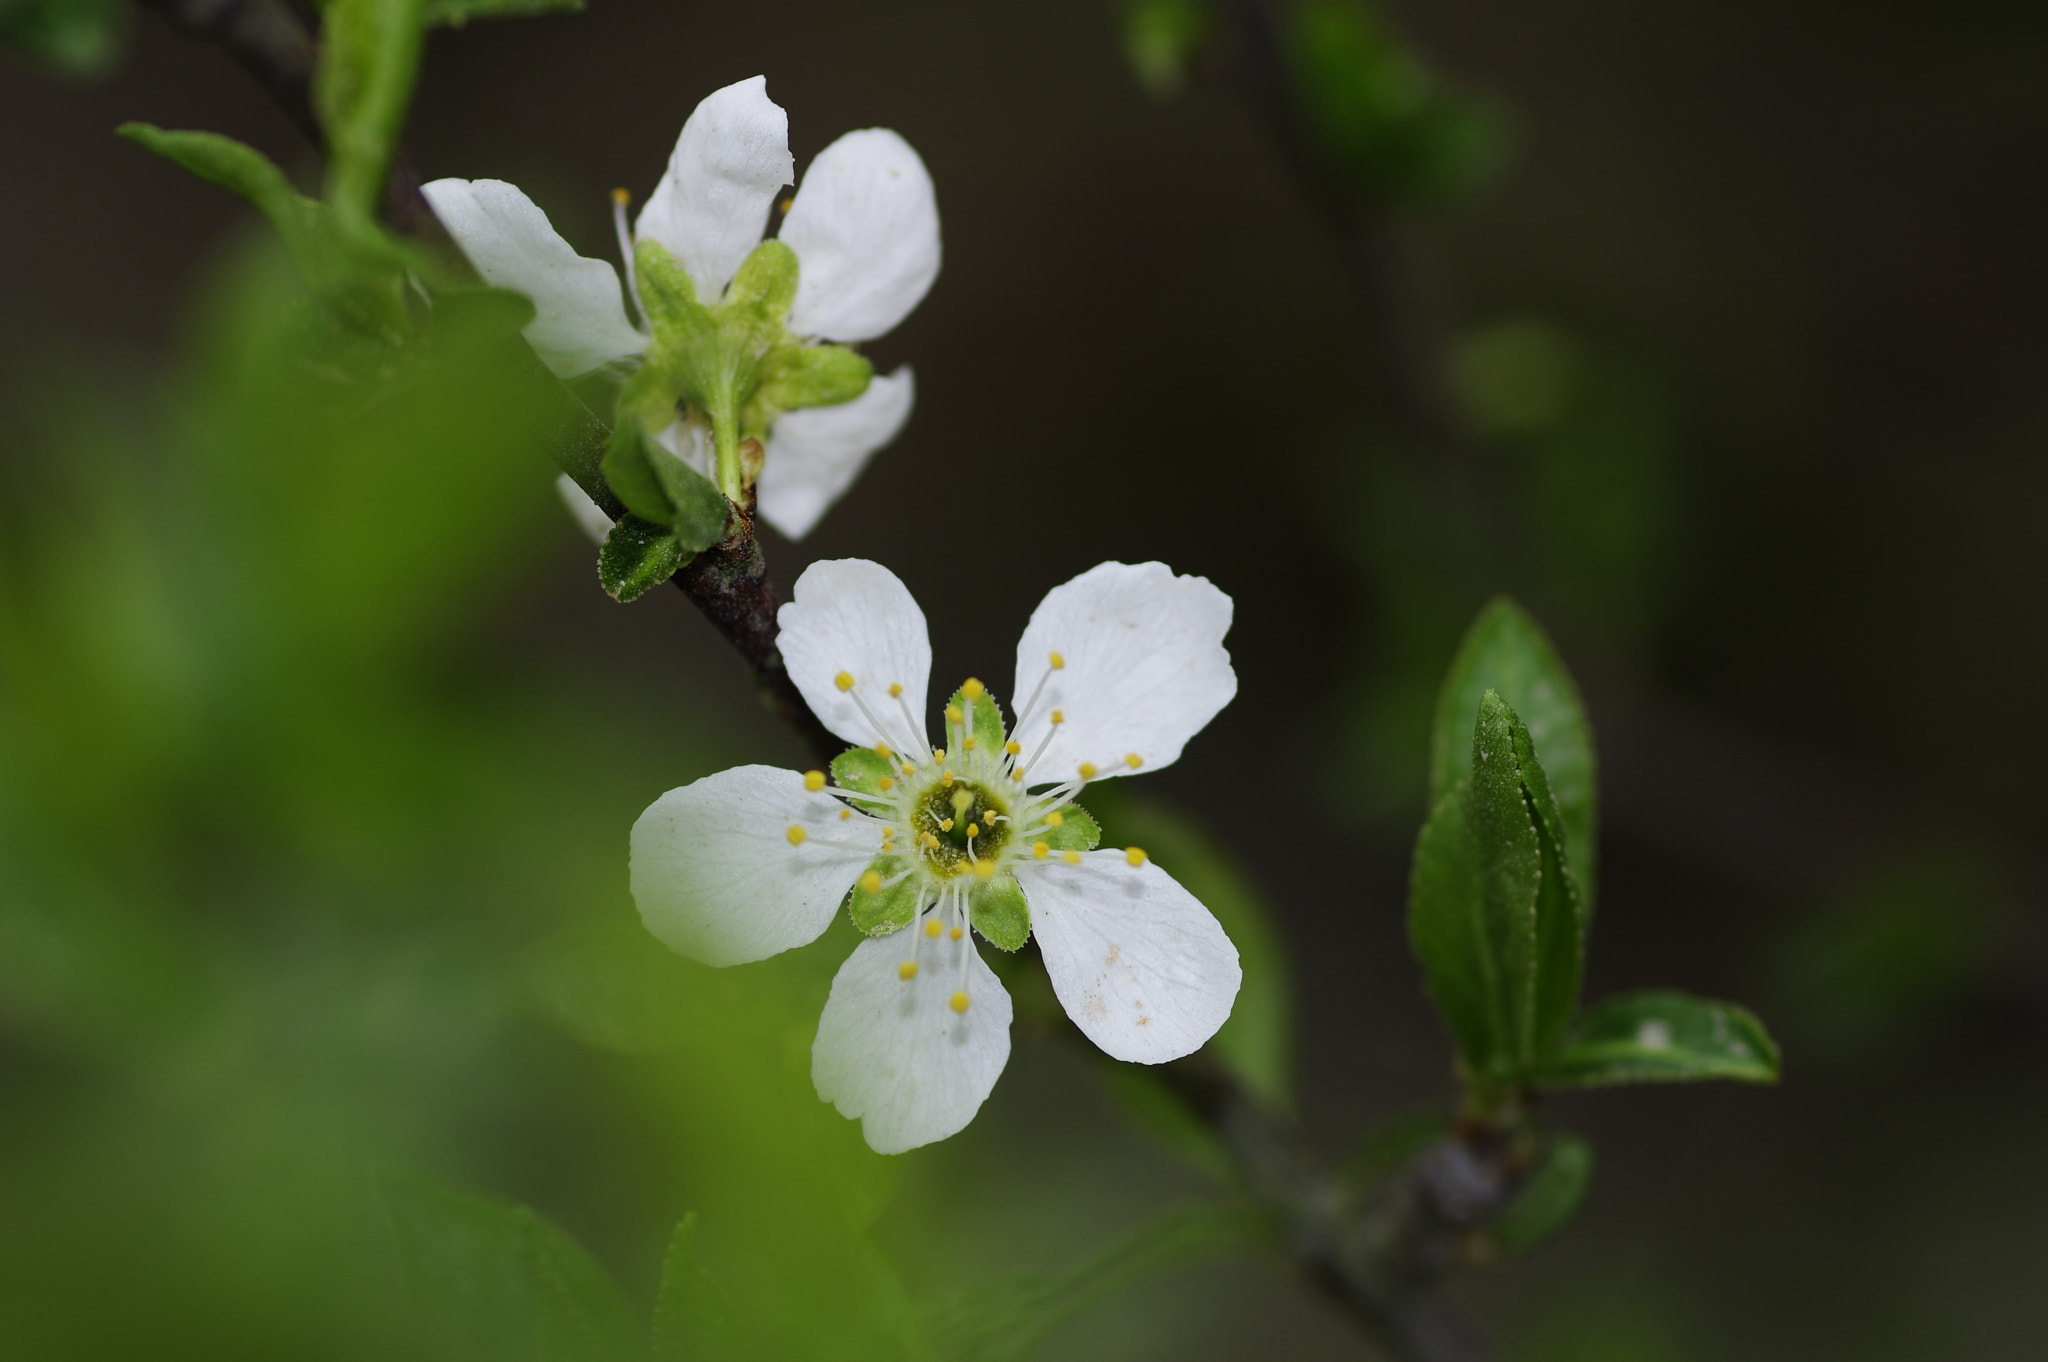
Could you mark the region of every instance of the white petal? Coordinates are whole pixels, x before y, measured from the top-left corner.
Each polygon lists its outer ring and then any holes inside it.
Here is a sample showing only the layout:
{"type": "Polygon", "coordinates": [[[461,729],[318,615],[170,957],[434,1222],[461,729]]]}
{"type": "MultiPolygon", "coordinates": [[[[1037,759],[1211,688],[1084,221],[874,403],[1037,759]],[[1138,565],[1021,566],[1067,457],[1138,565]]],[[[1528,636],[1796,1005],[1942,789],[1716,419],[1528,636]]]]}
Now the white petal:
{"type": "Polygon", "coordinates": [[[788,115],[765,95],[765,77],[757,76],[720,89],[701,101],[686,122],[672,152],[669,165],[636,220],[635,234],[652,238],[673,254],[691,276],[702,302],[716,302],[744,259],[762,239],[770,208],[779,189],[794,182],[794,162],[788,148],[788,115]]]}
{"type": "Polygon", "coordinates": [[[585,373],[609,361],[642,352],[647,339],[626,320],[617,272],[604,261],[582,257],[552,228],[544,213],[518,188],[502,181],[441,179],[421,187],[435,213],[487,284],[527,294],[537,314],[523,331],[528,341],[556,375],[567,378],[585,373]]]}
{"type": "Polygon", "coordinates": [[[1183,747],[1236,693],[1236,678],[1222,641],[1232,619],[1232,600],[1202,577],[1177,576],[1162,563],[1103,563],[1049,593],[1036,609],[1019,643],[1014,695],[1025,704],[1043,679],[1046,688],[1015,734],[1027,754],[1037,751],[1056,709],[1065,720],[1029,774],[1031,784],[1070,778],[1082,762],[1092,764],[1103,777],[1162,767],[1177,759],[1183,747]],[[1057,652],[1065,667],[1052,670],[1050,657],[1057,652]],[[1127,764],[1133,754],[1142,765],[1127,764]]]}
{"type": "Polygon", "coordinates": [[[1149,861],[1133,868],[1120,850],[1085,853],[1077,866],[1054,860],[1024,862],[1014,870],[1028,900],[1032,929],[1056,994],[1073,1022],[1109,1056],[1130,1062],[1161,1063],[1190,1053],[1207,1041],[1228,1017],[1241,981],[1238,953],[1212,914],[1168,874],[1149,861]]]}
{"type": "Polygon", "coordinates": [[[799,257],[799,289],[790,324],[798,334],[858,342],[881,336],[898,324],[926,295],[940,269],[941,257],[939,222],[931,179],[917,153],[898,134],[884,128],[848,133],[827,147],[809,166],[779,236],[799,257]]]}
{"type": "Polygon", "coordinates": [[[776,529],[791,539],[800,539],[853,482],[871,455],[894,440],[908,420],[915,396],[911,368],[904,366],[888,376],[877,375],[860,397],[841,405],[802,409],[784,414],[776,421],[766,447],[766,460],[756,489],[761,513],[776,529]]]}
{"type": "Polygon", "coordinates": [[[693,470],[707,478],[715,481],[715,457],[711,441],[703,425],[696,421],[678,420],[653,435],[654,441],[693,470]]]}
{"type": "Polygon", "coordinates": [[[849,1119],[862,1119],[865,1139],[878,1153],[893,1154],[949,1137],[964,1128],[989,1094],[1009,1057],[1012,1002],[974,948],[972,932],[961,941],[923,941],[917,974],[905,982],[898,969],[910,956],[913,938],[908,930],[860,943],[834,979],[813,1047],[812,1077],[818,1094],[849,1119]],[[961,953],[966,952],[968,1011],[955,1013],[950,1002],[960,987],[961,953]]]}
{"type": "Polygon", "coordinates": [[[903,583],[885,567],[862,558],[815,561],[797,580],[792,600],[780,608],[778,644],[790,676],[817,717],[832,732],[855,746],[885,741],[898,750],[922,749],[926,745],[925,706],[931,656],[925,617],[903,583]],[[841,690],[837,681],[842,672],[854,679],[851,693],[841,690]],[[901,686],[901,697],[891,697],[891,686],[901,686]]]}
{"type": "Polygon", "coordinates": [[[607,540],[614,523],[567,473],[558,475],[556,482],[558,493],[566,508],[586,535],[601,546],[607,540]]]}
{"type": "Polygon", "coordinates": [[[761,959],[812,941],[825,930],[854,881],[879,851],[882,824],[862,815],[840,820],[842,805],[828,795],[806,792],[802,774],[757,765],[733,768],[664,794],[645,811],[631,831],[631,887],[647,929],[673,949],[706,965],[723,966],[761,959]],[[806,829],[801,844],[791,844],[790,828],[806,829]]]}

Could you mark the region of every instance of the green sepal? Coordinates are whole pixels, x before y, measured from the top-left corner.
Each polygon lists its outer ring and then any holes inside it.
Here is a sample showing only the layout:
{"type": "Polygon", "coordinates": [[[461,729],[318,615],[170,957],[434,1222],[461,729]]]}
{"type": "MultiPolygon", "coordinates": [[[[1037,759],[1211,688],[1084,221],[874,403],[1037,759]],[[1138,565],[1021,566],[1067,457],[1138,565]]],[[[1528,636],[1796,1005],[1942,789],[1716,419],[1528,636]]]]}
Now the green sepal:
{"type": "Polygon", "coordinates": [[[786,243],[773,238],[761,241],[743,261],[728,288],[720,306],[725,325],[752,341],[771,343],[781,337],[795,301],[799,269],[797,255],[786,243]]]}
{"type": "Polygon", "coordinates": [[[634,242],[635,274],[641,307],[658,338],[668,332],[693,332],[710,327],[709,313],[697,296],[694,282],[680,263],[660,243],[649,237],[641,237],[634,242]]]}
{"type": "Polygon", "coordinates": [[[1541,1159],[1512,1201],[1490,1227],[1489,1237],[1496,1252],[1510,1255],[1526,1252],[1563,1229],[1580,1206],[1590,1186],[1594,1168],[1593,1150],[1588,1142],[1571,1134],[1558,1134],[1548,1140],[1541,1159]]]}
{"type": "Polygon", "coordinates": [[[1015,952],[1025,944],[1030,934],[1030,919],[1027,901],[1014,876],[1005,871],[999,871],[988,880],[975,884],[969,891],[970,918],[975,929],[991,944],[1006,952],[1015,952]]]}
{"type": "Polygon", "coordinates": [[[1782,1070],[1779,1048],[1756,1015],[1737,1005],[1701,999],[1670,990],[1649,990],[1606,1000],[1582,1013],[1554,1054],[1530,1077],[1533,1083],[1543,1088],[1612,1086],[1618,1084],[1719,1079],[1763,1083],[1776,1083],[1782,1070]]]}
{"type": "MultiPolygon", "coordinates": [[[[971,702],[967,699],[964,688],[954,692],[947,702],[949,709],[957,706],[966,718],[967,733],[974,738],[978,748],[986,753],[999,753],[1007,738],[1000,709],[993,695],[985,689],[979,698],[971,702]]],[[[949,720],[947,742],[957,741],[952,734],[949,720]]]]}
{"type": "Polygon", "coordinates": [[[871,748],[853,748],[842,753],[831,762],[831,773],[834,781],[845,788],[869,794],[880,794],[884,791],[880,781],[899,779],[897,764],[891,759],[882,756],[871,748]]]}
{"type": "Polygon", "coordinates": [[[1542,762],[1562,823],[1564,852],[1586,915],[1590,918],[1595,896],[1597,805],[1593,736],[1574,681],[1543,629],[1515,602],[1505,596],[1491,600],[1470,626],[1440,688],[1432,728],[1430,799],[1432,807],[1467,776],[1473,716],[1485,690],[1495,690],[1527,727],[1542,762]]]}
{"type": "Polygon", "coordinates": [[[762,359],[755,386],[742,422],[749,434],[762,434],[775,417],[784,411],[841,404],[859,398],[867,389],[873,377],[873,366],[865,357],[844,346],[824,344],[786,344],[774,346],[762,359]]]}
{"type": "Polygon", "coordinates": [[[383,193],[388,166],[412,93],[421,54],[425,0],[329,0],[324,6],[313,89],[315,107],[325,132],[329,158],[327,195],[350,234],[375,232],[375,214],[383,193]]]}
{"type": "Polygon", "coordinates": [[[1101,828],[1092,815],[1078,805],[1071,803],[1058,810],[1062,820],[1059,826],[1049,827],[1034,835],[1034,840],[1044,841],[1053,851],[1092,851],[1101,841],[1101,828]]]}
{"type": "Polygon", "coordinates": [[[874,893],[867,892],[857,881],[849,893],[847,906],[854,925],[867,936],[883,935],[909,926],[915,917],[921,887],[920,876],[910,875],[893,884],[888,883],[912,868],[910,864],[895,856],[884,856],[873,861],[864,873],[880,874],[884,886],[874,893]]]}
{"type": "Polygon", "coordinates": [[[675,534],[663,526],[653,524],[629,513],[616,522],[601,549],[599,559],[599,579],[605,591],[621,603],[630,602],[670,578],[690,558],[675,534]]]}
{"type": "Polygon", "coordinates": [[[423,21],[428,27],[462,27],[473,19],[520,18],[579,13],[585,9],[585,0],[426,0],[423,21]]]}

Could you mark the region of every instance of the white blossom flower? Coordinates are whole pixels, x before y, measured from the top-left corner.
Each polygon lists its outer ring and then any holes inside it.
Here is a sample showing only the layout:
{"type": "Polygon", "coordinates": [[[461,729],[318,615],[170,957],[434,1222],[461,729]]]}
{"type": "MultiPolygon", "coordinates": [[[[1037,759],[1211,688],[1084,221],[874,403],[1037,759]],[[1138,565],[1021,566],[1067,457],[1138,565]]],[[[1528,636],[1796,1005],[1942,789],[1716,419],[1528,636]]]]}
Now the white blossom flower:
{"type": "MultiPolygon", "coordinates": [[[[873,340],[894,328],[925,297],[942,260],[933,182],[917,153],[896,132],[877,128],[846,133],[814,158],[783,218],[778,236],[799,262],[797,289],[785,324],[791,335],[840,343],[873,340]]],[[[634,235],[660,243],[687,272],[700,300],[715,304],[762,236],[778,193],[796,180],[785,111],[767,98],[763,76],[721,89],[701,101],[684,125],[664,174],[633,224],[634,235]]],[[[627,317],[616,271],[603,261],[578,256],[524,192],[503,181],[440,179],[422,187],[437,215],[487,283],[527,294],[537,309],[525,336],[553,371],[565,379],[645,353],[653,337],[627,317]]],[[[761,513],[781,532],[799,538],[850,484],[870,455],[894,439],[908,419],[913,393],[908,366],[872,381],[864,393],[848,402],[783,414],[765,441],[767,459],[757,491],[761,513]]],[[[614,196],[615,218],[630,285],[635,284],[622,192],[614,196]]]]}
{"type": "Polygon", "coordinates": [[[1047,594],[1018,644],[1014,692],[1027,696],[1007,731],[993,695],[970,678],[944,708],[944,747],[929,745],[924,720],[931,655],[924,615],[900,580],[880,564],[854,559],[813,563],[780,613],[780,646],[791,677],[823,724],[853,746],[822,773],[740,766],[662,795],[632,829],[631,887],[649,930],[679,953],[717,967],[762,959],[817,939],[843,904],[867,936],[834,978],[813,1049],[814,1086],[883,1153],[897,1153],[957,1133],[989,1094],[1009,1054],[1010,999],[980,956],[975,935],[1011,952],[1035,935],[1054,991],[1076,1026],[1117,1060],[1156,1064],[1193,1052],[1227,1020],[1241,979],[1237,953],[1211,912],[1139,849],[1095,850],[1100,831],[1074,798],[1091,782],[1167,766],[1236,692],[1224,639],[1232,601],[1203,578],[1176,575],[1163,564],[1104,563],[1047,594]]]}

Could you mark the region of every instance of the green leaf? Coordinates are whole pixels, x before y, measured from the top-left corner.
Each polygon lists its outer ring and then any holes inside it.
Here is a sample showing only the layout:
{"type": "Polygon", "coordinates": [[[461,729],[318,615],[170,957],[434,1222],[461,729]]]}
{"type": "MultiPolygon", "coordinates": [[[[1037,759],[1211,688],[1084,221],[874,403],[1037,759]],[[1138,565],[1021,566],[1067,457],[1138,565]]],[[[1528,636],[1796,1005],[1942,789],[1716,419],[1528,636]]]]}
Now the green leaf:
{"type": "Polygon", "coordinates": [[[1562,821],[1564,850],[1586,915],[1590,919],[1595,898],[1597,808],[1593,738],[1574,682],[1541,627],[1512,600],[1499,596],[1484,608],[1469,629],[1439,691],[1432,732],[1430,800],[1433,808],[1465,775],[1469,759],[1472,717],[1485,690],[1495,690],[1523,721],[1541,760],[1562,821]]]}
{"type": "Polygon", "coordinates": [[[656,460],[667,452],[652,448],[636,416],[625,410],[622,402],[619,415],[611,431],[600,470],[606,483],[628,511],[647,523],[668,527],[675,517],[676,509],[667,492],[666,481],[657,470],[656,460]]]}
{"type": "Polygon", "coordinates": [[[1516,748],[1516,715],[1491,689],[1482,696],[1472,741],[1466,812],[1480,891],[1478,940],[1487,957],[1486,971],[1496,992],[1495,1008],[1504,1028],[1496,1038],[1496,1063],[1519,1068],[1533,1055],[1537,973],[1538,903],[1542,879],[1541,844],[1526,798],[1516,748]]]}
{"type": "Polygon", "coordinates": [[[861,879],[876,875],[879,887],[871,893],[859,880],[850,891],[848,903],[850,916],[856,927],[868,936],[877,936],[901,929],[910,924],[915,914],[921,889],[920,876],[910,875],[890,884],[912,866],[897,857],[881,857],[872,862],[861,879]]]}
{"type": "Polygon", "coordinates": [[[977,1287],[933,1312],[930,1329],[937,1354],[954,1362],[1022,1362],[1055,1326],[1111,1295],[1147,1278],[1238,1250],[1257,1241],[1262,1231],[1255,1217],[1234,1206],[1203,1206],[1170,1211],[1055,1276],[1022,1276],[977,1287]]]}
{"type": "Polygon", "coordinates": [[[872,380],[873,367],[865,357],[844,346],[824,344],[786,344],[774,346],[762,360],[745,421],[750,430],[763,429],[782,411],[841,404],[862,396],[872,380]]]}
{"type": "Polygon", "coordinates": [[[600,551],[598,576],[605,591],[622,603],[631,601],[671,578],[688,557],[675,534],[629,513],[616,522],[600,551]]]}
{"type": "Polygon", "coordinates": [[[1544,1053],[1553,1045],[1577,1009],[1586,947],[1587,925],[1574,878],[1562,852],[1564,837],[1561,816],[1530,736],[1519,717],[1510,712],[1514,750],[1524,795],[1538,834],[1542,873],[1536,903],[1536,950],[1531,1052],[1544,1053]]]}
{"type": "Polygon", "coordinates": [[[520,18],[579,13],[585,9],[585,0],[426,0],[423,21],[428,27],[461,27],[473,19],[520,18]]]}
{"type": "Polygon", "coordinates": [[[1026,943],[1030,933],[1030,917],[1025,897],[1012,874],[1000,872],[988,880],[972,887],[969,894],[969,907],[973,926],[991,944],[1006,952],[1016,952],[1026,943]]]}
{"type": "Polygon", "coordinates": [[[329,0],[324,9],[313,99],[325,133],[329,154],[327,198],[347,224],[371,225],[382,196],[388,167],[411,97],[421,53],[424,0],[329,0]]]}
{"type": "Polygon", "coordinates": [[[648,464],[653,470],[672,509],[671,526],[685,554],[693,555],[719,542],[725,537],[731,514],[731,504],[712,482],[673,455],[647,441],[643,443],[648,464]]]}
{"type": "MultiPolygon", "coordinates": [[[[1208,1047],[1252,1092],[1277,1108],[1289,1104],[1292,1045],[1292,988],[1286,955],[1273,924],[1273,913],[1248,874],[1223,850],[1224,842],[1187,812],[1128,790],[1122,781],[1091,789],[1091,798],[1104,804],[1104,817],[1120,838],[1145,849],[1148,855],[1213,913],[1238,951],[1243,980],[1231,1014],[1208,1047]]],[[[1072,831],[1079,811],[1069,805],[1067,833],[1072,831]]],[[[1099,838],[1099,831],[1087,837],[1089,847],[1099,838]]]]}
{"type": "Polygon", "coordinates": [[[653,1325],[653,1355],[656,1362],[741,1362],[763,1355],[758,1342],[746,1336],[730,1298],[700,1263],[695,1250],[698,1216],[692,1211],[678,1224],[665,1254],[653,1325]]]}
{"type": "Polygon", "coordinates": [[[885,790],[884,781],[893,783],[900,777],[896,762],[869,748],[854,748],[840,754],[831,763],[832,778],[837,784],[863,793],[878,794],[885,790]]]}
{"type": "Polygon", "coordinates": [[[451,1362],[616,1362],[639,1354],[638,1334],[619,1286],[571,1237],[529,1210],[475,1197],[417,1179],[389,1175],[380,1181],[380,1192],[396,1247],[402,1281],[430,1343],[426,1355],[451,1362]]]}
{"type": "Polygon", "coordinates": [[[1462,781],[1439,800],[1418,836],[1411,870],[1408,925],[1411,947],[1422,967],[1430,994],[1448,1024],[1468,1072],[1492,1075],[1504,1068],[1510,1051],[1508,1019],[1495,958],[1483,913],[1477,852],[1468,823],[1468,790],[1462,781]]]}
{"type": "Polygon", "coordinates": [[[128,6],[117,0],[0,0],[0,48],[47,69],[71,76],[91,76],[107,71],[120,51],[127,27],[128,6]]]}
{"type": "Polygon", "coordinates": [[[1674,991],[1652,990],[1616,997],[1591,1007],[1575,1023],[1556,1052],[1531,1077],[1539,1087],[1554,1088],[1713,1079],[1773,1083],[1780,1077],[1780,1054],[1775,1042],[1755,1015],[1734,1004],[1704,1000],[1674,991]]]}
{"type": "Polygon", "coordinates": [[[1549,1139],[1543,1157],[1509,1205],[1495,1221],[1490,1230],[1490,1240],[1499,1252],[1510,1255],[1526,1252],[1562,1229],[1576,1212],[1589,1189],[1593,1171],[1593,1153],[1590,1144],[1574,1135],[1558,1134],[1549,1139]]]}

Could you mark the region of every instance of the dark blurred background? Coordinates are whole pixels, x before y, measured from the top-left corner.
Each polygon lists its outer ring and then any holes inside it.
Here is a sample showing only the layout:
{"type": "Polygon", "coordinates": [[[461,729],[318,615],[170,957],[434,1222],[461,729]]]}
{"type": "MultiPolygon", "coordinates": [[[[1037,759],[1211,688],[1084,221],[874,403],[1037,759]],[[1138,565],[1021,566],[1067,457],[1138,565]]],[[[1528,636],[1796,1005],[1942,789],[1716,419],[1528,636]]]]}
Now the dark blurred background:
{"type": "MultiPolygon", "coordinates": [[[[1370,304],[1220,51],[1164,102],[1133,80],[1108,1],[731,5],[597,0],[585,16],[437,33],[407,137],[421,173],[515,181],[585,254],[611,257],[607,191],[651,189],[680,123],[704,92],[760,71],[788,112],[798,165],[849,127],[893,126],[923,154],[938,186],[947,261],[931,297],[871,354],[916,366],[920,402],[908,430],[805,543],[769,545],[782,583],[814,557],[874,556],[901,574],[932,618],[938,679],[980,674],[1006,690],[1015,636],[1043,591],[1101,559],[1162,559],[1233,594],[1240,698],[1151,788],[1211,821],[1268,896],[1293,956],[1302,1118],[1331,1153],[1451,1090],[1445,1046],[1403,939],[1406,854],[1422,811],[1429,702],[1462,628],[1490,592],[1511,591],[1545,621],[1582,682],[1601,747],[1604,872],[1589,991],[1670,984],[1755,1006],[1786,1048],[1782,1088],[1626,1090],[1558,1099],[1552,1117],[1594,1139],[1600,1170],[1579,1223],[1524,1264],[1470,1278],[1459,1291],[1512,1356],[1540,1359],[2034,1358],[2047,1331],[2048,940],[2040,828],[2048,726],[2028,718],[2047,675],[2048,338],[2048,11],[2035,4],[1569,0],[1547,7],[1403,0],[1387,8],[1434,68],[1489,101],[1507,131],[1501,170],[1467,202],[1415,222],[1459,398],[1474,426],[1483,554],[1442,543],[1430,476],[1383,409],[1370,304]],[[947,519],[964,484],[984,518],[947,519]]],[[[18,414],[63,374],[90,373],[110,423],[155,390],[254,215],[110,133],[124,119],[225,131],[312,175],[312,151],[226,59],[143,18],[112,75],[80,84],[9,66],[0,78],[0,348],[18,414]]],[[[587,544],[549,510],[539,464],[500,568],[448,610],[431,681],[462,715],[511,677],[539,715],[618,706],[669,735],[667,752],[620,728],[524,809],[531,838],[573,821],[589,879],[534,887],[493,948],[511,953],[577,915],[627,922],[625,826],[660,790],[731,761],[801,761],[798,745],[755,707],[741,666],[674,592],[619,608],[596,589],[587,544]]],[[[1083,1062],[1025,1041],[985,1112],[947,1155],[914,1156],[877,1228],[913,1289],[941,1290],[1006,1267],[1040,1268],[1198,1187],[1125,1131],[1083,1062]]],[[[471,1150],[466,1178],[561,1218],[633,1284],[647,1280],[662,1232],[700,1191],[654,1135],[589,1134],[552,1104],[588,1087],[591,1110],[633,1110],[607,1060],[517,1031],[495,1051],[502,1078],[427,1146],[471,1150]]],[[[1045,1357],[1355,1357],[1363,1345],[1278,1263],[1252,1257],[1152,1283],[1086,1314],[1043,1347],[1045,1357]]],[[[0,1013],[0,1124],[71,1101],[70,1131],[100,1129],[95,1070],[18,999],[0,1013]]],[[[170,1332],[217,1358],[294,1336],[192,1316],[170,1332]]],[[[11,1222],[65,1207],[23,1136],[11,1222]]],[[[11,419],[5,459],[44,450],[11,419]]]]}

